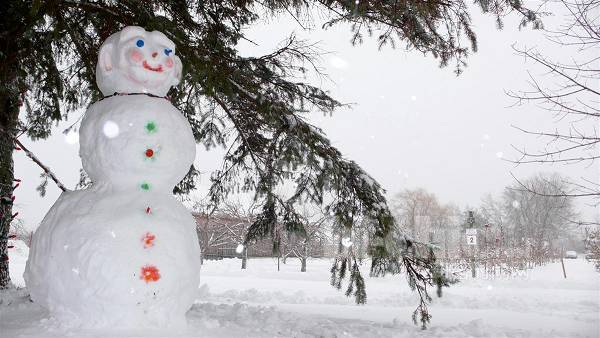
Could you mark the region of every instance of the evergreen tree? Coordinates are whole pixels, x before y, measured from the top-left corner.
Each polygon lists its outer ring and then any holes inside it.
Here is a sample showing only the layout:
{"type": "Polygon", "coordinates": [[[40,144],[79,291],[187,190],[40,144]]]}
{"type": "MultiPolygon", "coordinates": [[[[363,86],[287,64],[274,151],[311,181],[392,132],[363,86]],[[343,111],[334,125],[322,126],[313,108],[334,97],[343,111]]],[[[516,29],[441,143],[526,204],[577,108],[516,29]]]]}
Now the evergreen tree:
{"type": "MultiPolygon", "coordinates": [[[[12,212],[14,139],[24,133],[33,140],[48,138],[53,123],[66,119],[68,113],[100,98],[94,75],[99,45],[111,34],[129,24],[163,32],[177,45],[177,53],[184,64],[184,77],[180,85],[170,91],[170,98],[189,120],[197,141],[209,148],[228,145],[228,149],[221,169],[213,173],[209,199],[217,206],[233,191],[252,191],[263,207],[246,240],[273,235],[276,224],[283,224],[287,231],[303,233],[301,218],[296,211],[296,204],[308,201],[325,205],[343,227],[352,228],[358,215],[372,219],[374,239],[371,244],[372,274],[406,272],[411,287],[418,291],[422,301],[416,314],[424,324],[430,319],[426,306],[427,286],[448,284],[441,274],[432,251],[427,246],[408,240],[396,226],[383,195],[383,189],[354,162],[344,158],[319,129],[307,123],[304,114],[307,110],[331,113],[342,104],[321,89],[301,81],[294,81],[310,70],[316,55],[310,45],[291,36],[284,46],[270,54],[259,57],[241,57],[236,49],[237,43],[244,38],[244,29],[263,17],[291,13],[298,18],[316,21],[310,15],[316,10],[325,11],[329,16],[324,28],[345,22],[351,25],[351,43],[359,43],[375,34],[380,46],[402,43],[409,48],[438,57],[442,66],[455,62],[457,74],[461,71],[470,48],[474,52],[477,46],[465,0],[418,1],[414,0],[321,1],[296,0],[114,1],[3,0],[0,5],[0,35],[0,194],[3,198],[0,213],[0,289],[9,286],[6,242],[12,212]],[[297,188],[291,197],[280,196],[275,190],[284,181],[294,181],[297,188]],[[224,132],[231,126],[233,136],[224,132]],[[24,119],[18,120],[22,108],[24,119]]],[[[521,12],[523,25],[529,22],[540,25],[535,13],[523,7],[520,0],[475,0],[482,10],[495,16],[499,24],[502,15],[512,11],[521,12]]],[[[346,293],[355,295],[360,303],[365,300],[364,282],[352,256],[351,262],[334,266],[334,280],[340,280],[348,269],[352,288],[346,293]]],[[[174,190],[184,194],[194,187],[198,172],[192,167],[186,179],[174,190]]]]}

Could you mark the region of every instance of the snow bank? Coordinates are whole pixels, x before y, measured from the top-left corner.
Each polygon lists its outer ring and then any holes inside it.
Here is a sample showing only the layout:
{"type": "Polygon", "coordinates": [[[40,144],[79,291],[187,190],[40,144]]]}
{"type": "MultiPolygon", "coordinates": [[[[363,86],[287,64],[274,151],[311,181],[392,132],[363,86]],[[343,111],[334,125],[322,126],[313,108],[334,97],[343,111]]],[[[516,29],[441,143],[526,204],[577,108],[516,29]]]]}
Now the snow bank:
{"type": "Polygon", "coordinates": [[[359,306],[329,285],[329,260],[309,260],[307,273],[299,273],[300,265],[298,259],[291,259],[277,271],[277,260],[268,258],[248,260],[248,270],[240,270],[240,260],[205,261],[202,284],[198,290],[196,303],[187,314],[188,330],[182,331],[138,330],[134,331],[80,330],[61,326],[50,318],[47,312],[28,300],[26,289],[0,294],[0,331],[3,337],[61,337],[65,336],[88,337],[277,337],[588,337],[598,337],[600,306],[600,276],[589,263],[581,259],[565,261],[568,279],[563,279],[560,263],[550,264],[512,278],[480,279],[466,279],[444,292],[444,297],[434,299],[431,309],[433,317],[431,327],[424,332],[412,323],[410,317],[417,301],[402,277],[366,278],[368,293],[368,305],[359,306]]]}

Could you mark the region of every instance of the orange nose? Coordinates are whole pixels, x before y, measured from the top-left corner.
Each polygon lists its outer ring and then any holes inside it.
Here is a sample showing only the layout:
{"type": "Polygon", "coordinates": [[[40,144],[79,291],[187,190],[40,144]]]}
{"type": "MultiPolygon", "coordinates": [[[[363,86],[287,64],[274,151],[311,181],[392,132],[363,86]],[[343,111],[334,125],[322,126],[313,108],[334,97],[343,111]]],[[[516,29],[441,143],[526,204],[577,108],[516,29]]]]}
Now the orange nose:
{"type": "Polygon", "coordinates": [[[157,52],[153,52],[152,55],[153,58],[157,58],[155,57],[159,54],[157,52]]]}

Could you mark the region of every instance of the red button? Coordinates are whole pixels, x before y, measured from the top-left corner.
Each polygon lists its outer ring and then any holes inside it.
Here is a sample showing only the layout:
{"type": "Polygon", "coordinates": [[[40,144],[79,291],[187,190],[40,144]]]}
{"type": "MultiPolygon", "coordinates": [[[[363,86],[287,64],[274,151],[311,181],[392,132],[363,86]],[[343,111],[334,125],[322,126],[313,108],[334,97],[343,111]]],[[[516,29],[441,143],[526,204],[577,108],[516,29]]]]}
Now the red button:
{"type": "Polygon", "coordinates": [[[147,149],[145,153],[145,154],[148,158],[152,157],[154,153],[152,149],[147,149]]]}
{"type": "Polygon", "coordinates": [[[147,265],[141,268],[141,275],[140,279],[144,280],[147,283],[151,282],[155,282],[159,280],[161,276],[158,269],[155,266],[151,265],[147,265]]]}

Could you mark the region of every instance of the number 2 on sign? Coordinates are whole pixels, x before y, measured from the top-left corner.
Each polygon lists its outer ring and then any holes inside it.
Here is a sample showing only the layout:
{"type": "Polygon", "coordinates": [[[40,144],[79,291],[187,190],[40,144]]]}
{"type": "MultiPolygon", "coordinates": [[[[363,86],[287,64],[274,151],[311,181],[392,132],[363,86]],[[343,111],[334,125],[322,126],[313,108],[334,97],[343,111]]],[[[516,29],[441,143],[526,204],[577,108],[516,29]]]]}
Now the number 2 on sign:
{"type": "Polygon", "coordinates": [[[467,235],[467,244],[470,245],[476,245],[477,243],[477,239],[476,235],[467,235]]]}

